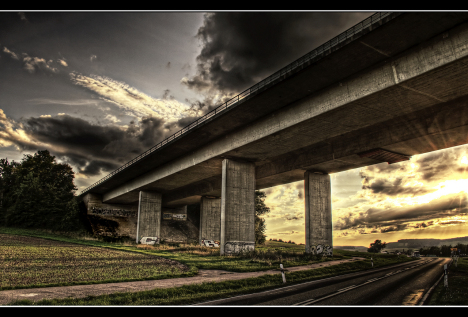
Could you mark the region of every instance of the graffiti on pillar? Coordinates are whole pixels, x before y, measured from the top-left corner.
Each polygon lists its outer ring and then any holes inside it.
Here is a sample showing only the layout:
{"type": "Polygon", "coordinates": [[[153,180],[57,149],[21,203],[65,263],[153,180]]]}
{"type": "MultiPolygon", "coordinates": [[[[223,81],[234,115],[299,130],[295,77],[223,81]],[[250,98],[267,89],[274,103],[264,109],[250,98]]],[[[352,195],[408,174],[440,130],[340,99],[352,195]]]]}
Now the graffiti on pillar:
{"type": "Polygon", "coordinates": [[[91,214],[100,215],[116,216],[125,217],[137,217],[137,212],[135,211],[120,209],[116,209],[102,208],[92,207],[91,210],[91,214]]]}
{"type": "Polygon", "coordinates": [[[164,212],[163,215],[163,220],[187,220],[187,215],[185,214],[170,213],[164,212]]]}
{"type": "Polygon", "coordinates": [[[319,244],[317,245],[313,245],[309,247],[309,251],[311,254],[315,254],[317,255],[321,254],[325,256],[333,256],[333,250],[331,246],[329,245],[323,245],[319,244]]]}
{"type": "Polygon", "coordinates": [[[224,249],[225,254],[238,254],[243,252],[252,251],[255,249],[255,242],[245,241],[231,241],[226,243],[225,242],[224,249]]]}

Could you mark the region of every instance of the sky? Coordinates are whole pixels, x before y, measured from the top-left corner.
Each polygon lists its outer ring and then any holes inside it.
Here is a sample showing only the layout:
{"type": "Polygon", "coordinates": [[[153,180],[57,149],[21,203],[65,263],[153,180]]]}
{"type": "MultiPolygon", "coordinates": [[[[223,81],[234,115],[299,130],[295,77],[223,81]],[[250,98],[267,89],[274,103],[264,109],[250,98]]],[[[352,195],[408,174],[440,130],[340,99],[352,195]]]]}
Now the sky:
{"type": "MultiPolygon", "coordinates": [[[[0,12],[0,158],[20,161],[23,155],[46,149],[62,163],[71,164],[75,173],[75,183],[79,192],[212,109],[369,16],[374,12],[75,12],[0,12]]],[[[415,156],[409,161],[389,165],[384,163],[331,175],[334,245],[368,245],[376,239],[391,242],[406,238],[448,238],[468,235],[465,224],[466,218],[468,147],[460,147],[415,156]]],[[[303,181],[266,189],[266,203],[272,210],[266,217],[267,237],[305,243],[303,181]]]]}

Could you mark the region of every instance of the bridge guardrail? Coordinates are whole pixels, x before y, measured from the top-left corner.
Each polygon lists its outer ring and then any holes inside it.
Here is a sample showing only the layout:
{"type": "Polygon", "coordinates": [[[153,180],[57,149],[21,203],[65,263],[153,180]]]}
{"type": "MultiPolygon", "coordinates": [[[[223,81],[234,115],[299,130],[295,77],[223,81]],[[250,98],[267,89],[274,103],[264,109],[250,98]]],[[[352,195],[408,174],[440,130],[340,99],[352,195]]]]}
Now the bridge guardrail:
{"type": "Polygon", "coordinates": [[[262,88],[277,80],[284,80],[294,70],[320,55],[357,34],[366,28],[380,21],[386,17],[393,15],[394,18],[402,13],[382,12],[378,12],[369,17],[308,53],[279,70],[221,105],[206,114],[154,146],[123,165],[119,168],[110,173],[105,177],[87,188],[79,194],[82,195],[120,172],[149,154],[180,137],[192,129],[200,125],[207,120],[217,115],[241,100],[257,92],[262,88]]]}

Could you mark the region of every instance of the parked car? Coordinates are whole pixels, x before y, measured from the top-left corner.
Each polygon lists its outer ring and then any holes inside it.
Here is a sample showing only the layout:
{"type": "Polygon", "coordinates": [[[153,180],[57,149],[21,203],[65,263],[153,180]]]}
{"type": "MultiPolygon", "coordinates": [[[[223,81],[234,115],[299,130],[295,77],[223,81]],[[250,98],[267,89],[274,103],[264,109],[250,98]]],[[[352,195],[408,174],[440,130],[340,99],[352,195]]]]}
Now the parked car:
{"type": "Polygon", "coordinates": [[[150,245],[159,244],[159,238],[157,237],[143,237],[140,241],[141,244],[145,244],[150,245]]]}
{"type": "Polygon", "coordinates": [[[218,241],[208,240],[202,240],[202,245],[208,247],[219,247],[219,243],[218,241]]]}

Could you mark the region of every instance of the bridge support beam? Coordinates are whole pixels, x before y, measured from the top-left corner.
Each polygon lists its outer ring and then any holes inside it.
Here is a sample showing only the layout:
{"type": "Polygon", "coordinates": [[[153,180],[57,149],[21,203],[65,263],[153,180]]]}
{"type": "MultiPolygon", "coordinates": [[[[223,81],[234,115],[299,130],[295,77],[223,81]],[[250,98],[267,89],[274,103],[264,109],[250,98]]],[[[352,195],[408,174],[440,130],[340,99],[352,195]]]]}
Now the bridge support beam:
{"type": "Polygon", "coordinates": [[[161,222],[162,198],[160,193],[148,191],[139,191],[139,199],[138,214],[137,227],[136,242],[138,243],[141,238],[147,236],[160,238],[161,228],[161,222]]]}
{"type": "Polygon", "coordinates": [[[221,240],[220,255],[238,253],[247,250],[254,250],[255,246],[255,167],[254,163],[234,161],[230,159],[226,159],[222,162],[221,217],[221,240]]]}
{"type": "Polygon", "coordinates": [[[306,171],[304,175],[305,183],[305,212],[306,250],[307,253],[319,254],[323,253],[324,255],[333,256],[332,216],[331,199],[331,187],[330,176],[327,174],[318,174],[311,171],[306,171]]]}
{"type": "Polygon", "coordinates": [[[202,239],[221,241],[221,198],[215,198],[201,197],[200,212],[199,243],[201,244],[202,239]]]}

